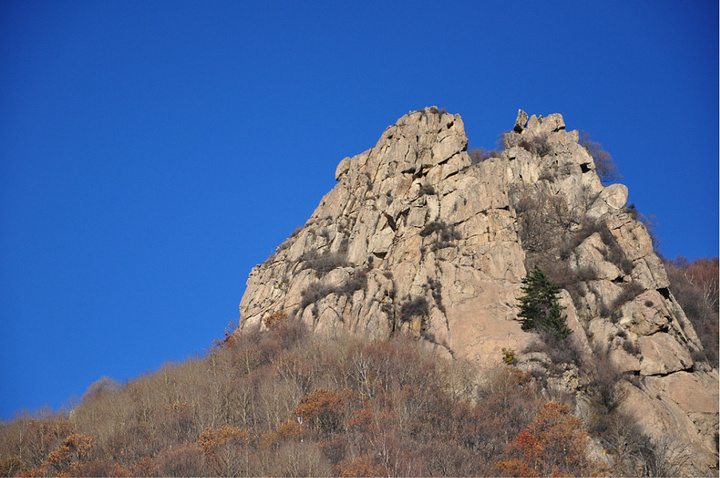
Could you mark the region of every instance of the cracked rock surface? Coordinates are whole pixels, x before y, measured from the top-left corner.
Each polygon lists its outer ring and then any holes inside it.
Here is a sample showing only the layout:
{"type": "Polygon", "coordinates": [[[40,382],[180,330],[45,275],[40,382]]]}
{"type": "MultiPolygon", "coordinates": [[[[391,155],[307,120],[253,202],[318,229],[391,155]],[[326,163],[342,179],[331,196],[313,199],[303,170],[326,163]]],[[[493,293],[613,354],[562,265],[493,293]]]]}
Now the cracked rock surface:
{"type": "MultiPolygon", "coordinates": [[[[251,271],[240,307],[240,330],[263,326],[263,319],[278,311],[299,316],[318,334],[344,330],[384,339],[403,330],[450,357],[465,357],[486,368],[502,364],[503,347],[521,352],[534,336],[521,330],[516,301],[521,292],[521,281],[531,266],[553,267],[564,289],[562,296],[569,327],[576,331],[569,338],[589,358],[598,351],[606,354],[621,371],[638,379],[626,384],[624,406],[653,437],[671,433],[693,454],[693,461],[701,473],[717,464],[718,372],[692,359],[702,347],[688,319],[670,292],[667,276],[645,227],[625,205],[629,191],[621,183],[604,187],[595,171],[594,160],[578,142],[578,131],[566,131],[563,116],[529,117],[521,111],[512,130],[504,135],[504,151],[477,163],[467,153],[468,142],[461,117],[430,108],[409,113],[385,130],[374,148],[340,162],[335,173],[337,184],[322,200],[306,224],[277,248],[277,253],[251,271]]],[[[566,388],[581,394],[572,378],[566,388]]]]}

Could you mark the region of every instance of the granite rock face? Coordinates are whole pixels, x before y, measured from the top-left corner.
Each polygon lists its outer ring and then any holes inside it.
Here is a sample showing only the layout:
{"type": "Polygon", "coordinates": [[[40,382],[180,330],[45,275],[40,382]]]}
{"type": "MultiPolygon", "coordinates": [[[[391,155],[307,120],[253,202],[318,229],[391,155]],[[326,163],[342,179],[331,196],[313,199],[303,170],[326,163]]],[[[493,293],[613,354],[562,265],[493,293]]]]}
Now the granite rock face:
{"type": "MultiPolygon", "coordinates": [[[[694,474],[717,466],[718,396],[717,371],[692,359],[702,347],[689,321],[671,293],[666,273],[645,227],[625,205],[629,191],[621,183],[604,187],[595,171],[595,161],[578,141],[578,131],[566,131],[563,116],[529,117],[521,110],[512,130],[504,135],[505,150],[481,161],[473,161],[467,151],[468,142],[461,117],[431,107],[409,113],[385,130],[374,148],[340,162],[335,173],[338,184],[322,200],[306,224],[277,248],[276,254],[252,270],[240,306],[241,321],[238,333],[250,327],[264,327],[263,320],[278,311],[299,316],[318,334],[344,330],[382,339],[404,330],[448,356],[467,358],[486,368],[502,364],[502,348],[513,349],[521,356],[536,334],[521,331],[516,300],[528,269],[537,265],[564,288],[562,296],[569,327],[576,331],[569,338],[588,362],[601,353],[622,372],[633,377],[624,405],[651,436],[673,435],[693,456],[694,474]]],[[[577,379],[582,372],[574,369],[564,384],[572,393],[584,393],[577,379]]]]}

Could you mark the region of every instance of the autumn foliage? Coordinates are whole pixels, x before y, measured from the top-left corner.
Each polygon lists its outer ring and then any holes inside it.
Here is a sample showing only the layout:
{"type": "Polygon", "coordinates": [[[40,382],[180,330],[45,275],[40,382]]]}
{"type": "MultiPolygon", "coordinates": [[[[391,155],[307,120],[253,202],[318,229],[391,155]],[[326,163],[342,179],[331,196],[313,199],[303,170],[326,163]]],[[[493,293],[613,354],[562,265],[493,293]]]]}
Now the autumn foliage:
{"type": "Polygon", "coordinates": [[[570,415],[568,406],[552,402],[545,404],[529,425],[525,428],[505,447],[502,460],[497,463],[498,469],[507,476],[587,476],[599,470],[598,464],[588,459],[587,447],[590,440],[580,420],[570,415]]]}
{"type": "Polygon", "coordinates": [[[431,476],[589,474],[602,467],[588,458],[586,447],[589,439],[582,424],[570,415],[568,406],[545,399],[532,377],[505,366],[480,377],[468,363],[443,359],[415,340],[400,334],[391,341],[367,341],[353,336],[321,337],[309,333],[297,319],[278,314],[260,330],[235,335],[203,356],[163,366],[159,370],[126,383],[96,386],[72,412],[26,414],[0,425],[0,472],[6,476],[264,476],[431,476]]]}

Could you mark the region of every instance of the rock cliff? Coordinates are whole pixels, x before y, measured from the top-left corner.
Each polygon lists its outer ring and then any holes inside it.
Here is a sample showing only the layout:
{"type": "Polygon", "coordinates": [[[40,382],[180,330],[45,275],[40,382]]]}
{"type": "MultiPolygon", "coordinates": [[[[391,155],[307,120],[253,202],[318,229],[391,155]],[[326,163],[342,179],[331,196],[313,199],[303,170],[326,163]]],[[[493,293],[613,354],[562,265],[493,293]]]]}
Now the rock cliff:
{"type": "Polygon", "coordinates": [[[503,349],[515,351],[517,366],[529,371],[548,370],[553,359],[547,348],[537,347],[537,334],[522,331],[517,318],[521,281],[535,265],[563,287],[561,302],[572,334],[568,339],[579,356],[548,372],[548,383],[577,394],[578,414],[592,421],[590,408],[583,405],[589,388],[586,368],[613,367],[622,378],[620,407],[637,420],[647,434],[658,440],[668,435],[692,457],[693,472],[702,474],[717,466],[718,394],[717,370],[695,360],[703,346],[671,292],[666,274],[645,227],[626,205],[628,190],[621,183],[603,187],[592,156],[578,142],[578,131],[566,131],[563,116],[529,117],[521,110],[512,130],[504,135],[504,151],[471,159],[462,118],[431,107],[409,113],[385,130],[374,148],[340,162],[336,171],[337,185],[323,199],[304,227],[292,234],[265,263],[252,269],[240,307],[240,330],[264,326],[264,319],[279,311],[299,316],[318,333],[346,330],[382,338],[405,330],[451,357],[465,357],[486,368],[503,363],[503,349]]]}

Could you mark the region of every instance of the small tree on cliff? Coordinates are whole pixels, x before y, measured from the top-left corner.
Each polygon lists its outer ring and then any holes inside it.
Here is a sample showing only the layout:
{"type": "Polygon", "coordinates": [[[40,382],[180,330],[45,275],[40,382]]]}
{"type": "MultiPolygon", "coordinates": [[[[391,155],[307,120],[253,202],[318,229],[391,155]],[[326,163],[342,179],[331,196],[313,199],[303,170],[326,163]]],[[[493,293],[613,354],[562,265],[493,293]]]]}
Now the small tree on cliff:
{"type": "Polygon", "coordinates": [[[558,295],[560,288],[557,284],[550,282],[542,271],[536,266],[532,272],[522,280],[523,284],[522,291],[526,294],[518,298],[520,311],[519,316],[523,318],[521,327],[523,331],[537,330],[551,333],[560,339],[564,339],[573,332],[567,326],[566,319],[561,312],[563,308],[559,303],[558,295]]]}

